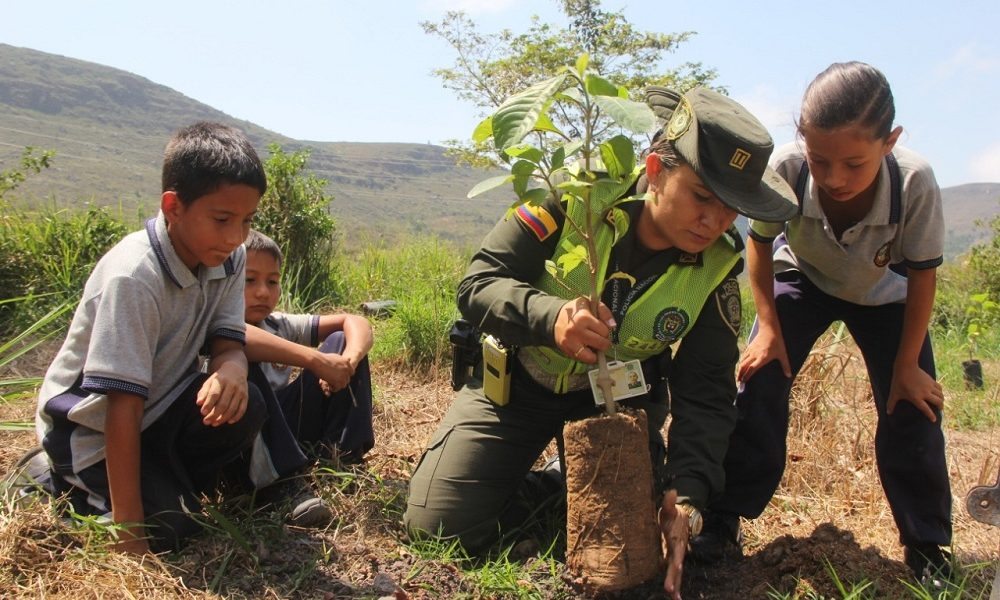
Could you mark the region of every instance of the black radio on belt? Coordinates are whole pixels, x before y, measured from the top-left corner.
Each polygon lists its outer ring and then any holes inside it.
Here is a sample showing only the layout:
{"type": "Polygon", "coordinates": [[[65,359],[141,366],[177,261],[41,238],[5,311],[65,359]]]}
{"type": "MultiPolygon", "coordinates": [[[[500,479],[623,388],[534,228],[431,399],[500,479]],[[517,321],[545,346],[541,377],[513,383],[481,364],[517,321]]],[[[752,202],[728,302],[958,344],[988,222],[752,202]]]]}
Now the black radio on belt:
{"type": "Polygon", "coordinates": [[[482,355],[481,334],[475,326],[463,319],[458,319],[454,323],[449,335],[452,346],[452,386],[455,391],[460,390],[476,367],[481,363],[482,355]]]}

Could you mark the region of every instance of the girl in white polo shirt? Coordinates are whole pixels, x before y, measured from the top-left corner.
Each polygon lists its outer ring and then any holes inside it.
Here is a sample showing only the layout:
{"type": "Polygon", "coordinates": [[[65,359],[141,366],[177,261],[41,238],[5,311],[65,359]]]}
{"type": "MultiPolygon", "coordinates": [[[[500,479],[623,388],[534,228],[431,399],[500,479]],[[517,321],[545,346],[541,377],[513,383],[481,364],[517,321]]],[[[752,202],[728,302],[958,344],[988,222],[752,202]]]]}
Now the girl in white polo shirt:
{"type": "Polygon", "coordinates": [[[693,555],[710,561],[720,559],[727,545],[738,544],[738,515],[753,519],[762,512],[778,486],[785,464],[789,398],[793,380],[819,336],[837,319],[844,322],[862,352],[867,367],[878,414],[875,442],[879,473],[905,549],[905,560],[919,580],[947,569],[948,559],[942,548],[951,544],[951,497],[940,421],[944,398],[935,371],[928,326],[934,299],[936,267],[942,263],[944,227],[939,189],[930,166],[917,154],[896,145],[903,128],[895,126],[892,92],[883,74],[868,64],[854,62],[833,64],[815,78],[805,92],[798,127],[801,140],[776,150],[772,166],[798,191],[800,214],[784,225],[752,221],[749,233],[748,268],[758,317],[737,373],[742,386],[737,399],[740,417],[726,456],[726,491],[707,516],[703,535],[694,541],[693,555]]]}

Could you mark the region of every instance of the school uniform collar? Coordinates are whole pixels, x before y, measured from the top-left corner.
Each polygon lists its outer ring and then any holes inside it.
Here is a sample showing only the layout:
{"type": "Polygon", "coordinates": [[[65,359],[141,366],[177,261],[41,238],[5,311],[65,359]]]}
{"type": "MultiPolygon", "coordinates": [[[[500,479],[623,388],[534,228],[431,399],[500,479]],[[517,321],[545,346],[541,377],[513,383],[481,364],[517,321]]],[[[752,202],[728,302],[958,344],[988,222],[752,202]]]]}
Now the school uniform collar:
{"type": "MultiPolygon", "coordinates": [[[[167,230],[167,225],[164,214],[159,210],[157,217],[147,220],[146,229],[150,244],[161,268],[166,276],[179,288],[183,289],[199,283],[199,277],[188,268],[177,254],[170,240],[167,230]]],[[[231,255],[221,265],[214,267],[199,266],[198,276],[203,274],[206,280],[221,279],[235,274],[235,266],[231,255]]]]}
{"type": "MultiPolygon", "coordinates": [[[[883,225],[898,224],[901,217],[901,206],[900,199],[895,197],[891,193],[891,175],[887,160],[883,159],[880,168],[878,177],[875,201],[870,211],[858,224],[863,225],[883,225]],[[889,201],[882,200],[888,197],[889,201]]],[[[819,189],[814,178],[810,172],[808,189],[809,193],[807,198],[803,199],[802,215],[809,217],[822,220],[824,216],[818,200],[819,189]]]]}

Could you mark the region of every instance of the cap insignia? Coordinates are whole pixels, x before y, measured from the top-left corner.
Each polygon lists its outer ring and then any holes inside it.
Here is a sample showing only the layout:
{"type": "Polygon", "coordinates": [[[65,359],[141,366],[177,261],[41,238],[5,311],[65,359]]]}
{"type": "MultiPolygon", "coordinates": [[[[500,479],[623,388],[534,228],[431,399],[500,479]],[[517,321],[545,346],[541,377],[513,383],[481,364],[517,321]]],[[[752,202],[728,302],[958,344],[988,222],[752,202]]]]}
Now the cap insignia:
{"type": "Polygon", "coordinates": [[[667,139],[671,141],[678,139],[688,130],[692,121],[692,112],[687,99],[682,97],[674,110],[666,129],[667,139]]]}
{"type": "Polygon", "coordinates": [[[729,162],[729,165],[739,170],[743,170],[743,169],[751,157],[751,154],[741,148],[737,148],[734,152],[729,162]]]}

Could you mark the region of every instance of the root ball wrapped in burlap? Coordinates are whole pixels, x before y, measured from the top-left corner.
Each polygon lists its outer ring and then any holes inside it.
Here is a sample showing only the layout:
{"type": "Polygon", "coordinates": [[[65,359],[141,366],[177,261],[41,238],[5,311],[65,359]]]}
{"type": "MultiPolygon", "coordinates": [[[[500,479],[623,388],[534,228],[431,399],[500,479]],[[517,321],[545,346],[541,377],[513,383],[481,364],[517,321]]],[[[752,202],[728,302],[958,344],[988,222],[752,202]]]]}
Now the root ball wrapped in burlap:
{"type": "Polygon", "coordinates": [[[635,411],[587,419],[568,424],[565,429],[567,501],[567,567],[572,580],[592,594],[628,589],[651,579],[660,572],[663,560],[659,529],[656,523],[652,473],[645,412],[635,411]]]}

